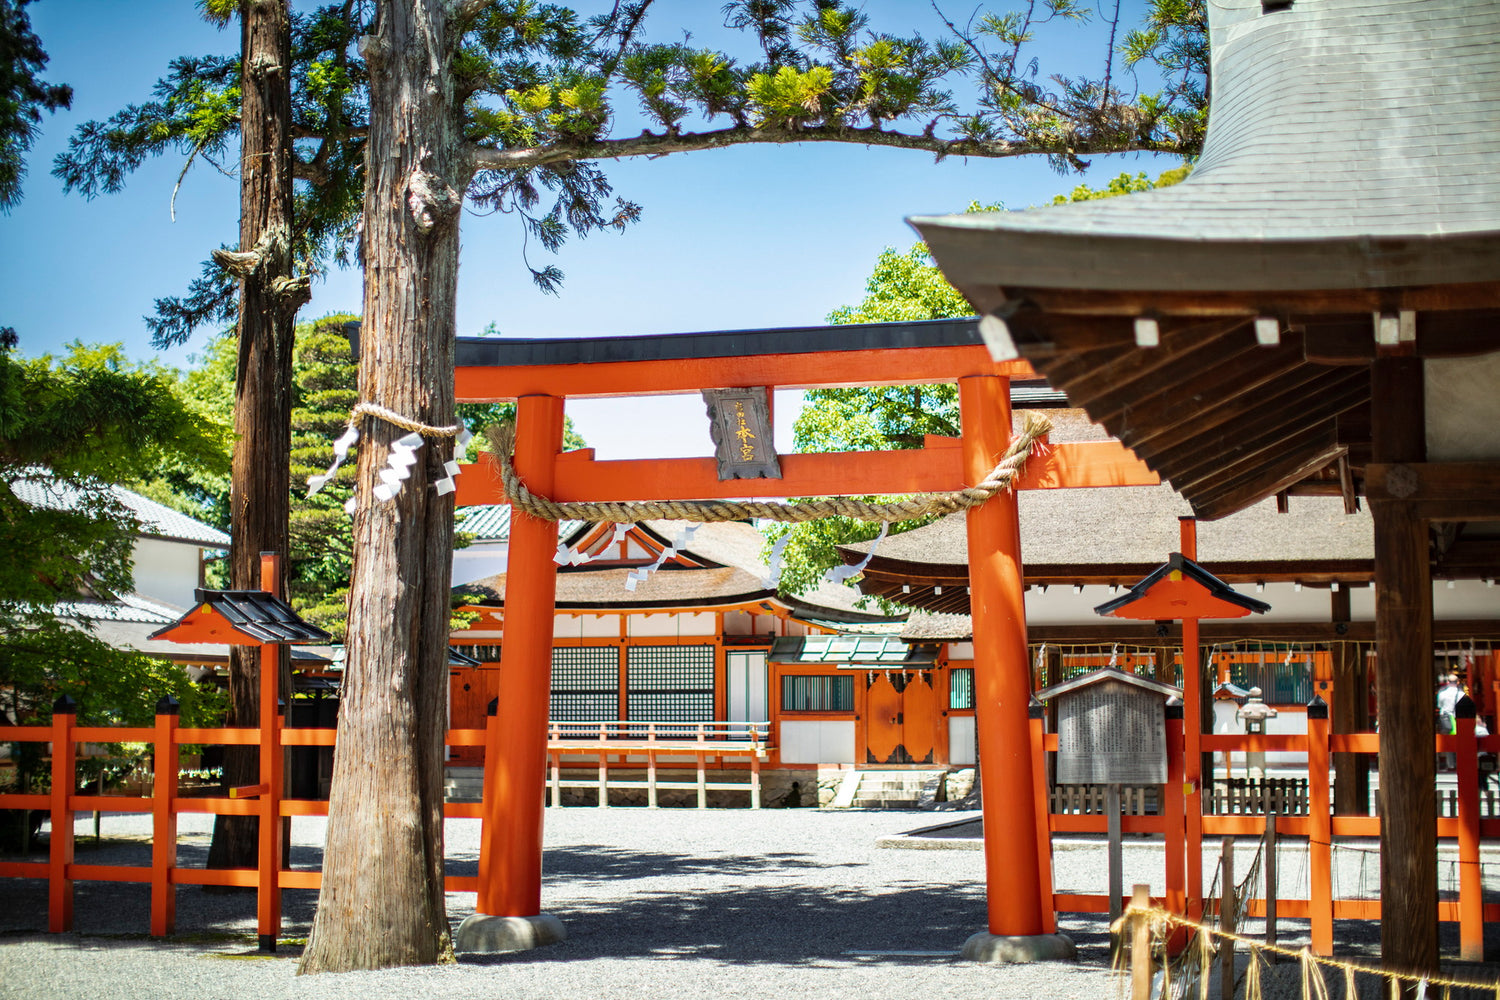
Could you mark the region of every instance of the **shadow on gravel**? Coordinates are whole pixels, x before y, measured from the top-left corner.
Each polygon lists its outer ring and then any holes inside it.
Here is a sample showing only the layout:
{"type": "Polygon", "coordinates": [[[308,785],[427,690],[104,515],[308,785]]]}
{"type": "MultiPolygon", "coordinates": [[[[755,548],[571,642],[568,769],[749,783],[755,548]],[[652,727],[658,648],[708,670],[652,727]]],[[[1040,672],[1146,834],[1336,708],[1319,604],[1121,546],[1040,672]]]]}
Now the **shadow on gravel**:
{"type": "MultiPolygon", "coordinates": [[[[642,852],[601,845],[579,845],[563,848],[550,848],[545,852],[544,867],[546,878],[625,879],[702,874],[721,876],[761,874],[781,870],[821,870],[861,867],[852,863],[825,864],[808,855],[783,852],[733,856],[701,856],[659,852],[642,852]]],[[[461,874],[453,861],[450,857],[448,869],[452,874],[461,874]]],[[[472,865],[477,872],[477,861],[472,865]]]]}
{"type": "Polygon", "coordinates": [[[479,964],[575,961],[616,958],[705,958],[727,963],[797,965],[843,961],[931,963],[935,956],[902,953],[939,951],[956,954],[966,938],[985,923],[981,887],[924,887],[874,895],[852,890],[798,885],[791,874],[785,887],[716,887],[698,892],[651,892],[620,900],[555,910],[570,935],[565,942],[532,952],[497,956],[463,956],[462,961],[479,964]]]}

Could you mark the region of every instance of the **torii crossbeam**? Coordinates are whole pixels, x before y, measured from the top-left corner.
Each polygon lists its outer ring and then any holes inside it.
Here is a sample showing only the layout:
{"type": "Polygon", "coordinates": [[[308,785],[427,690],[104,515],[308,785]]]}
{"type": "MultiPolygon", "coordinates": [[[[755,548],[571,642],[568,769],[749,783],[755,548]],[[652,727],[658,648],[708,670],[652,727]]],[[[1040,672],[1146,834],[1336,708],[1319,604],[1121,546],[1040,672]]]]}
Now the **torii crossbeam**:
{"type": "MultiPolygon", "coordinates": [[[[990,360],[973,319],[634,338],[554,340],[459,340],[455,390],[459,402],[517,401],[515,469],[532,492],[561,501],[609,501],[915,493],[954,490],[983,481],[1011,443],[1011,381],[1037,378],[1027,362],[990,360]],[[591,451],[561,452],[565,398],[687,393],[734,387],[801,388],[953,382],[959,386],[962,438],[931,438],[917,451],[781,455],[782,479],[719,479],[713,458],[598,462],[591,451]]],[[[972,937],[965,953],[977,958],[1058,957],[1072,945],[1056,935],[1046,817],[1036,812],[1027,712],[1031,694],[1016,499],[1009,492],[967,512],[975,658],[976,719],[984,817],[989,932],[972,937]]],[[[508,559],[508,593],[501,667],[507,683],[486,755],[482,848],[476,913],[458,932],[460,950],[516,950],[546,941],[559,925],[540,910],[544,778],[558,525],[519,513],[513,518],[508,559]]],[[[1160,480],[1118,442],[1058,444],[1029,462],[1019,488],[1154,485],[1160,480]]],[[[507,502],[491,461],[468,467],[457,482],[460,505],[507,502]]]]}

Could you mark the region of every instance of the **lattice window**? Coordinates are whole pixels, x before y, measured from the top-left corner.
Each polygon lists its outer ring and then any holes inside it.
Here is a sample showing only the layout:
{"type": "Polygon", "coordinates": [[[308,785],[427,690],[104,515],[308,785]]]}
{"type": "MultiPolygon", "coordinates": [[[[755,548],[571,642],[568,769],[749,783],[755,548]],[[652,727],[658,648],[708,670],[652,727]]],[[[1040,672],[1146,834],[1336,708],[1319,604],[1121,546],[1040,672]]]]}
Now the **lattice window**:
{"type": "Polygon", "coordinates": [[[975,705],[974,682],[974,668],[953,668],[950,672],[950,709],[973,709],[975,705]]]}
{"type": "Polygon", "coordinates": [[[619,680],[618,648],[614,646],[590,646],[586,647],[555,647],[552,653],[552,687],[549,717],[558,721],[613,721],[619,718],[618,694],[619,680]]]}
{"type": "Polygon", "coordinates": [[[854,707],[854,689],[852,676],[842,675],[838,676],[783,676],[782,681],[782,710],[789,711],[852,712],[854,707]]]}
{"type": "Polygon", "coordinates": [[[714,720],[714,700],[715,648],[711,646],[664,645],[660,646],[630,646],[627,653],[627,697],[628,717],[635,721],[705,722],[714,720]]]}

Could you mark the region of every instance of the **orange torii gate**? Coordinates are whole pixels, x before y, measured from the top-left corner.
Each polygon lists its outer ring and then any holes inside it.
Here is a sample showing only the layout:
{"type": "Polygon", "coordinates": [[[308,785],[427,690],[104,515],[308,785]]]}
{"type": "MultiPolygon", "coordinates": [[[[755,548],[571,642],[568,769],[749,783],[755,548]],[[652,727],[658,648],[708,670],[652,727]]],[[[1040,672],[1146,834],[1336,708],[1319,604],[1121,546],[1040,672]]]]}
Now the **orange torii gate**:
{"type": "MultiPolygon", "coordinates": [[[[993,362],[972,319],[645,337],[553,340],[459,340],[455,385],[459,402],[517,401],[515,470],[533,493],[563,502],[704,499],[936,492],[977,484],[989,474],[1012,440],[1011,380],[1037,378],[1025,361],[993,362]],[[800,389],[958,382],[962,438],[929,438],[922,450],[780,455],[782,479],[719,479],[714,458],[599,461],[590,449],[562,452],[563,409],[566,398],[683,394],[722,388],[800,389]]],[[[1055,933],[1047,817],[1036,812],[1028,715],[1031,694],[1016,496],[1009,492],[967,512],[975,658],[975,694],[987,872],[988,930],[969,939],[966,957],[1004,961],[1070,957],[1072,943],[1055,933]]],[[[490,727],[482,808],[483,829],[476,912],[459,930],[458,947],[470,951],[520,950],[560,938],[561,923],[541,911],[543,806],[558,524],[518,512],[512,521],[501,670],[506,689],[490,727]]],[[[1106,441],[1055,445],[1029,462],[1019,488],[1099,487],[1155,484],[1160,480],[1120,444],[1106,441]]],[[[489,456],[457,480],[459,505],[507,502],[489,456]]]]}

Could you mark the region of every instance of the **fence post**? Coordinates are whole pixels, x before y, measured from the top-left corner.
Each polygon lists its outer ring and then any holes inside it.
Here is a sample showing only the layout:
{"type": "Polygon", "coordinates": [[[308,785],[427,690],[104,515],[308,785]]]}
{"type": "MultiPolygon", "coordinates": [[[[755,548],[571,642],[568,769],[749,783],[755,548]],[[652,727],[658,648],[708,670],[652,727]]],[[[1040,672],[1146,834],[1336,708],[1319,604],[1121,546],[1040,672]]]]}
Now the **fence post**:
{"type": "Polygon", "coordinates": [[[1477,705],[1468,695],[1462,695],[1455,709],[1457,747],[1456,751],[1459,879],[1460,956],[1463,961],[1483,961],[1483,891],[1480,861],[1480,830],[1477,745],[1475,733],[1477,705]]]}
{"type": "Polygon", "coordinates": [[[49,933],[61,933],[72,930],[74,894],[70,868],[74,859],[74,822],[69,802],[75,785],[76,749],[75,734],[77,704],[70,696],[63,695],[53,704],[53,721],[50,804],[51,833],[49,843],[49,933]]]}
{"type": "Polygon", "coordinates": [[[177,862],[177,823],[176,804],[178,776],[178,753],[177,736],[180,706],[177,700],[169,695],[159,700],[156,706],[154,749],[155,771],[152,793],[152,821],[151,935],[160,937],[175,933],[175,886],[171,879],[177,862]]]}
{"type": "Polygon", "coordinates": [[[283,791],[284,758],[281,743],[281,716],[284,706],[279,697],[279,655],[277,646],[263,643],[260,647],[259,778],[261,791],[259,796],[257,925],[260,952],[274,953],[281,926],[281,896],[279,878],[283,861],[280,807],[283,791]]]}
{"type": "MultiPolygon", "coordinates": [[[[1236,887],[1234,879],[1234,844],[1232,836],[1225,836],[1222,841],[1221,865],[1222,879],[1220,903],[1220,928],[1228,934],[1233,934],[1236,929],[1236,887]]],[[[1223,1000],[1233,1000],[1235,981],[1235,950],[1233,938],[1225,937],[1220,946],[1220,957],[1221,993],[1223,1000]]]]}
{"type": "MultiPolygon", "coordinates": [[[[1308,829],[1309,840],[1311,949],[1316,954],[1330,957],[1333,952],[1333,909],[1331,859],[1332,817],[1329,777],[1329,712],[1327,702],[1316,693],[1307,706],[1309,788],[1308,793],[1309,824],[1308,829]]],[[[1319,686],[1326,686],[1328,682],[1320,681],[1319,686]]]]}
{"type": "Polygon", "coordinates": [[[1107,881],[1109,896],[1108,916],[1112,927],[1122,914],[1123,880],[1123,869],[1121,803],[1121,786],[1115,782],[1106,785],[1105,807],[1107,826],[1107,881]]]}
{"type": "MultiPolygon", "coordinates": [[[[1265,889],[1265,920],[1266,942],[1268,946],[1274,947],[1277,942],[1277,912],[1278,890],[1277,849],[1278,844],[1277,813],[1273,811],[1267,814],[1266,821],[1264,857],[1265,889]]],[[[1276,953],[1268,951],[1266,956],[1273,965],[1276,961],[1276,953]]]]}
{"type": "MultiPolygon", "coordinates": [[[[1153,975],[1150,940],[1150,918],[1139,912],[1133,920],[1131,954],[1132,986],[1132,1000],[1150,1000],[1153,975]]],[[[1150,909],[1149,885],[1135,884],[1133,890],[1131,908],[1139,910],[1150,909]]]]}
{"type": "Polygon", "coordinates": [[[1033,793],[1037,834],[1039,887],[1042,904],[1043,933],[1057,933],[1052,864],[1051,824],[1048,789],[1048,762],[1045,750],[1045,707],[1033,697],[1029,703],[1028,716],[1030,731],[1033,793]]]}

